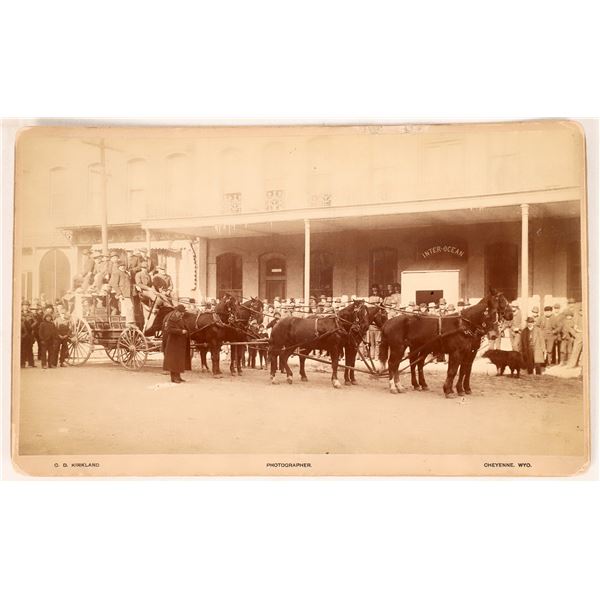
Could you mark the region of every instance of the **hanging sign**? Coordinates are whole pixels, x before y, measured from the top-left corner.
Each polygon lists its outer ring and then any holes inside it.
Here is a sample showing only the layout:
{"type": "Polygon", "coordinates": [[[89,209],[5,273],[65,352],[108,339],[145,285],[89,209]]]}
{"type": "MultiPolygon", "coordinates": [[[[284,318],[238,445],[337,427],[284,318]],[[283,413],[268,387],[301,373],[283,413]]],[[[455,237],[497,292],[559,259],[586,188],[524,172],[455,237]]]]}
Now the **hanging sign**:
{"type": "Polygon", "coordinates": [[[467,250],[465,245],[459,242],[435,242],[424,245],[418,249],[418,259],[423,260],[445,257],[459,259],[467,259],[467,250]]]}

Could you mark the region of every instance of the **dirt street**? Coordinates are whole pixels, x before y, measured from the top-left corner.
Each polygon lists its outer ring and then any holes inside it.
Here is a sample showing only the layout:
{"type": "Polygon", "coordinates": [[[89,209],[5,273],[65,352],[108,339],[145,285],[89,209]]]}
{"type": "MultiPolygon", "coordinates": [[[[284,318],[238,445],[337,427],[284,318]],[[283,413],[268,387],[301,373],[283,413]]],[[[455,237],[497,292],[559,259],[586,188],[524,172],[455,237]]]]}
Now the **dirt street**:
{"type": "Polygon", "coordinates": [[[390,395],[386,381],[370,379],[368,375],[358,374],[360,385],[333,390],[327,373],[316,367],[308,368],[309,383],[300,383],[295,366],[295,384],[270,385],[266,371],[246,369],[242,377],[215,379],[198,371],[185,373],[186,384],[171,384],[161,370],[161,355],[153,356],[143,371],[129,372],[105,359],[93,358],[84,366],[50,370],[22,369],[20,446],[21,454],[234,453],[430,453],[579,455],[583,453],[584,423],[581,379],[562,379],[546,376],[494,377],[495,368],[481,360],[472,377],[473,396],[446,400],[441,391],[444,365],[433,365],[425,369],[431,391],[390,395]]]}

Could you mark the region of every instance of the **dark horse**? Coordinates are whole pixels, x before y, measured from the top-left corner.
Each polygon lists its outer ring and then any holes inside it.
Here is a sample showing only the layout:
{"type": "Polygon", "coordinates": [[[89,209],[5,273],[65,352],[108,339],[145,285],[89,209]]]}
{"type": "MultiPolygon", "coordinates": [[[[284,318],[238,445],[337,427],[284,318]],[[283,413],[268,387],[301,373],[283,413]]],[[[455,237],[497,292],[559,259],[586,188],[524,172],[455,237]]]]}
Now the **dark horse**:
{"type": "MultiPolygon", "coordinates": [[[[222,377],[220,366],[220,353],[222,344],[229,341],[244,341],[248,339],[242,327],[250,318],[254,314],[262,315],[262,303],[257,299],[250,299],[239,306],[234,298],[230,297],[221,302],[217,312],[195,313],[186,311],[182,316],[192,341],[206,346],[210,350],[213,376],[222,377]]],[[[143,332],[147,335],[152,335],[161,329],[164,319],[174,308],[161,305],[151,328],[143,332]]],[[[233,373],[233,360],[230,368],[233,373]]]]}
{"type": "Polygon", "coordinates": [[[387,361],[389,374],[389,387],[391,394],[404,391],[400,382],[399,367],[407,347],[411,350],[408,357],[411,365],[411,382],[415,390],[428,390],[423,370],[426,357],[431,353],[443,353],[449,355],[447,375],[443,388],[446,398],[453,394],[454,379],[460,368],[456,388],[458,394],[471,394],[470,375],[473,361],[484,335],[489,333],[492,339],[498,335],[498,318],[512,320],[512,311],[504,295],[491,288],[489,294],[475,305],[466,309],[459,315],[443,316],[414,314],[397,316],[387,321],[383,326],[379,357],[382,371],[387,361]],[[415,374],[418,367],[418,382],[415,374]]]}
{"type": "MultiPolygon", "coordinates": [[[[355,301],[337,313],[304,318],[292,317],[284,317],[274,326],[269,342],[269,352],[271,364],[271,382],[276,384],[275,378],[277,370],[277,357],[285,370],[288,384],[293,383],[293,374],[288,365],[288,358],[299,349],[305,354],[313,350],[318,349],[327,351],[331,359],[332,369],[332,383],[335,389],[342,387],[337,378],[337,373],[341,349],[346,345],[348,334],[365,330],[369,325],[367,308],[362,301],[355,301]]],[[[304,370],[304,361],[301,356],[301,372],[302,382],[307,380],[304,370]]]]}

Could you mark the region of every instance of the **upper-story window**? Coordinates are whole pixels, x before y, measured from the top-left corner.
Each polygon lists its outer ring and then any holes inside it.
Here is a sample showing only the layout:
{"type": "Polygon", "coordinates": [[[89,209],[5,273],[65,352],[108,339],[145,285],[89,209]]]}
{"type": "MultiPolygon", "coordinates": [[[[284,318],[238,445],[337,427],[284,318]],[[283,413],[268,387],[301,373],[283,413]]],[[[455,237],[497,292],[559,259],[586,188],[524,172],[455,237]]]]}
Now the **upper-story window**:
{"type": "Polygon", "coordinates": [[[103,174],[102,165],[99,163],[93,163],[88,166],[88,185],[89,205],[91,209],[92,216],[95,217],[99,215],[102,208],[102,203],[104,202],[103,193],[103,180],[102,182],[103,174]]]}
{"type": "Polygon", "coordinates": [[[60,218],[65,217],[68,211],[68,191],[67,170],[62,167],[55,167],[50,169],[49,178],[49,211],[51,217],[60,218]]]}
{"type": "Polygon", "coordinates": [[[275,211],[280,210],[284,208],[284,191],[281,189],[277,189],[273,190],[267,190],[266,195],[266,211],[275,211]]]}
{"type": "Polygon", "coordinates": [[[243,172],[243,159],[242,154],[238,149],[232,148],[227,148],[221,154],[221,183],[223,195],[223,206],[222,210],[225,214],[242,212],[242,192],[244,183],[243,172]]]}
{"type": "Polygon", "coordinates": [[[147,209],[146,205],[147,201],[147,164],[145,160],[137,158],[129,161],[127,165],[127,188],[130,217],[131,221],[137,221],[141,220],[147,216],[147,209]]]}
{"type": "Polygon", "coordinates": [[[307,170],[308,192],[308,204],[312,207],[327,207],[331,206],[332,200],[331,177],[332,164],[331,151],[331,139],[327,137],[319,137],[309,140],[307,146],[307,170]]]}
{"type": "Polygon", "coordinates": [[[267,211],[281,210],[284,206],[284,195],[286,171],[286,155],[284,145],[280,142],[270,142],[263,148],[263,175],[264,179],[263,183],[265,191],[265,207],[267,211]]]}
{"type": "Polygon", "coordinates": [[[232,193],[224,193],[224,212],[227,213],[234,213],[232,214],[240,213],[242,209],[242,197],[241,193],[232,193]]]}
{"type": "Polygon", "coordinates": [[[175,153],[168,156],[166,160],[166,197],[167,203],[166,207],[169,213],[181,215],[188,213],[192,202],[191,173],[189,157],[181,153],[175,153]]]}

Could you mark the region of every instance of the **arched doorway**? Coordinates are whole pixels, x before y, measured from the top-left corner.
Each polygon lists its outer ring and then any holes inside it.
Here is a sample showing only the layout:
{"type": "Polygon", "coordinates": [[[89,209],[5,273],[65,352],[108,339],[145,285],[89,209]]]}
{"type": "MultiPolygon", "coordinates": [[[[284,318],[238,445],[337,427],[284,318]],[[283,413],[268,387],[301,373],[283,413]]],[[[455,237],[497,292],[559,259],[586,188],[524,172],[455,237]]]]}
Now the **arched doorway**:
{"type": "Polygon", "coordinates": [[[261,298],[265,298],[271,303],[275,297],[286,298],[286,293],[287,271],[286,259],[283,254],[270,253],[261,256],[259,260],[259,291],[261,298]]]}
{"type": "Polygon", "coordinates": [[[70,289],[70,267],[68,259],[64,252],[58,249],[49,250],[42,258],[39,267],[39,294],[44,294],[49,302],[54,302],[55,298],[60,298],[70,289]]]}
{"type": "Polygon", "coordinates": [[[217,285],[217,297],[220,298],[227,293],[231,294],[239,298],[243,293],[243,260],[241,254],[231,253],[227,253],[217,256],[216,265],[217,277],[216,275],[217,285]]]}

